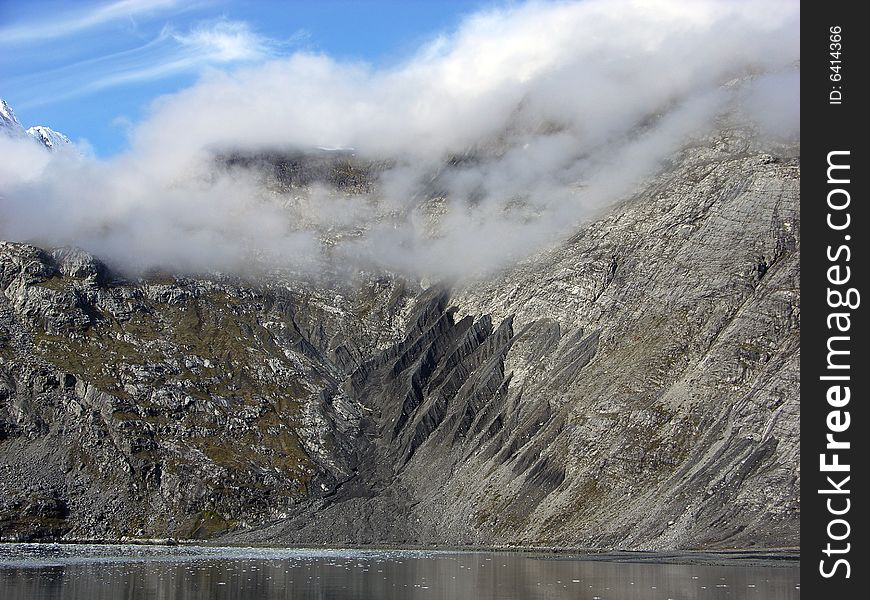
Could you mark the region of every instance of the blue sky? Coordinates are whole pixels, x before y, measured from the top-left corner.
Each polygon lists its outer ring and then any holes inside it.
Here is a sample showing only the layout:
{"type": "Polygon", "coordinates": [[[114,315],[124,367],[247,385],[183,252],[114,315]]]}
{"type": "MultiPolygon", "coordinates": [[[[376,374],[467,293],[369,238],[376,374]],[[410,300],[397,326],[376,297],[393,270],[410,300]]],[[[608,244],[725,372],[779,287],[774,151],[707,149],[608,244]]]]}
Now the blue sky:
{"type": "Polygon", "coordinates": [[[125,147],[127,127],[140,119],[154,98],[190,86],[205,69],[235,69],[301,51],[321,52],[342,60],[360,60],[381,66],[398,63],[440,32],[450,32],[467,15],[494,3],[480,0],[415,1],[387,0],[261,0],[255,1],[213,0],[116,0],[93,2],[0,0],[0,96],[8,101],[25,127],[42,123],[66,134],[74,140],[87,140],[99,156],[113,155],[125,147]]]}

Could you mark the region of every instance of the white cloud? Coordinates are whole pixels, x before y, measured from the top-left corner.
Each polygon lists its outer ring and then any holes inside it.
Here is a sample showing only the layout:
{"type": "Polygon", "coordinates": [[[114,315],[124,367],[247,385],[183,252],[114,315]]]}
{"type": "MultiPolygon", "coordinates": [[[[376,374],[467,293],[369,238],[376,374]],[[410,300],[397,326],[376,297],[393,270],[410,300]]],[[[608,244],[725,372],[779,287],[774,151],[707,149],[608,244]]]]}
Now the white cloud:
{"type": "Polygon", "coordinates": [[[26,185],[41,177],[52,156],[30,138],[18,139],[5,135],[0,131],[0,201],[3,197],[2,190],[22,184],[26,185]]]}
{"type": "MultiPolygon", "coordinates": [[[[473,15],[452,35],[439,37],[400,65],[386,70],[305,53],[230,72],[211,71],[195,86],[154,102],[150,117],[133,128],[131,153],[104,163],[51,164],[39,180],[7,184],[0,234],[57,244],[74,243],[130,266],[161,265],[179,268],[239,268],[252,254],[279,265],[317,264],[324,232],[341,239],[329,248],[329,256],[354,266],[371,265],[439,276],[458,276],[498,267],[572,232],[582,220],[624,195],[689,140],[708,131],[715,115],[738,106],[762,129],[796,137],[794,116],[797,99],[782,91],[776,77],[794,82],[799,51],[798,2],[775,2],[585,0],[581,2],[532,3],[473,15]],[[374,195],[359,197],[321,190],[277,194],[261,187],[257,172],[215,168],[215,152],[352,147],[361,160],[389,159],[374,195]],[[749,86],[722,87],[726,81],[752,75],[749,86]],[[437,191],[446,195],[436,208],[425,200],[437,191]]],[[[224,26],[181,36],[202,55],[241,57],[259,52],[246,29],[224,26]]]]}

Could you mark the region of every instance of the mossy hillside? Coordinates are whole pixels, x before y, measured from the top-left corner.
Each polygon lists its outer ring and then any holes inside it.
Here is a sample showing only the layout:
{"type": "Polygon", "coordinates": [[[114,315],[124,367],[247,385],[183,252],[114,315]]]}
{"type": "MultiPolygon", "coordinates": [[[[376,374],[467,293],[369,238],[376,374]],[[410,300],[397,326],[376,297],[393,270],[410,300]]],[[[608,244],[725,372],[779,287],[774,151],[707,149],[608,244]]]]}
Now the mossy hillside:
{"type": "Polygon", "coordinates": [[[190,522],[180,527],[177,533],[181,537],[189,539],[208,539],[225,532],[235,527],[237,523],[235,520],[228,519],[216,512],[209,510],[205,510],[198,512],[190,522]]]}
{"type": "MultiPolygon", "coordinates": [[[[133,309],[120,317],[95,301],[91,306],[92,322],[85,330],[53,334],[37,326],[32,331],[34,353],[61,370],[119,400],[105,425],[119,432],[122,448],[134,473],[159,474],[142,485],[160,485],[160,473],[164,477],[201,478],[210,491],[201,500],[187,499],[181,503],[194,508],[202,502],[214,514],[186,526],[192,536],[210,535],[233,526],[240,511],[236,504],[247,504],[251,510],[269,510],[270,503],[280,506],[307,493],[308,483],[317,469],[305,451],[295,430],[302,426],[300,409],[305,400],[329,383],[304,355],[298,355],[264,325],[263,299],[255,294],[233,295],[232,290],[208,289],[180,303],[161,302],[140,294],[133,309]],[[230,478],[232,485],[219,483],[230,478]]],[[[101,472],[105,452],[82,451],[79,464],[96,478],[117,478],[110,472],[101,472]]],[[[45,287],[58,294],[68,294],[82,283],[74,278],[52,277],[45,287]]],[[[130,523],[131,533],[148,525],[130,523]]]]}
{"type": "MultiPolygon", "coordinates": [[[[244,305],[242,300],[216,291],[181,306],[175,306],[142,300],[128,318],[120,320],[97,306],[93,310],[97,317],[94,323],[82,333],[51,334],[37,328],[33,333],[36,352],[65,370],[78,374],[104,391],[123,394],[123,373],[136,368],[136,382],[152,385],[178,384],[188,392],[213,395],[237,393],[243,399],[255,396],[282,399],[298,400],[309,387],[296,378],[282,380],[273,373],[274,369],[263,369],[272,359],[294,368],[298,365],[288,360],[286,353],[275,341],[270,331],[261,325],[257,306],[244,305]]],[[[53,278],[55,289],[68,290],[70,283],[61,286],[61,278],[53,278]]],[[[306,372],[306,383],[311,379],[306,372]]]]}

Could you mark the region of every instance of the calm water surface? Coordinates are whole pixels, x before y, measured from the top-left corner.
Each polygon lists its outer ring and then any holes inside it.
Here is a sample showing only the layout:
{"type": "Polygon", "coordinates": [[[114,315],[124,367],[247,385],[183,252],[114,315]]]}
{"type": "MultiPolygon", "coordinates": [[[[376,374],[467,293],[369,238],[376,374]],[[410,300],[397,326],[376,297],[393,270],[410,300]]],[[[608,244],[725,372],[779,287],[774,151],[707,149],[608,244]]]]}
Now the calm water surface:
{"type": "Polygon", "coordinates": [[[468,600],[549,599],[629,600],[728,599],[786,600],[800,598],[798,565],[767,567],[640,564],[560,559],[521,553],[327,550],[101,545],[0,544],[0,598],[6,600],[81,599],[91,600],[190,599],[262,600],[279,599],[355,600],[396,599],[453,599],[468,600]]]}

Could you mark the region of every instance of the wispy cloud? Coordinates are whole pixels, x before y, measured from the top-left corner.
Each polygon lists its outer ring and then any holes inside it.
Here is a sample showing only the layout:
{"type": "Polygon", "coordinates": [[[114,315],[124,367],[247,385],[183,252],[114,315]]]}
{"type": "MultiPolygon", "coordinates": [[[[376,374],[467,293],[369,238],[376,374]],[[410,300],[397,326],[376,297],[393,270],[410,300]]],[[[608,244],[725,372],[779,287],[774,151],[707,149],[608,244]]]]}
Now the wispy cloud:
{"type": "Polygon", "coordinates": [[[143,14],[161,12],[178,6],[178,0],[118,0],[114,2],[101,4],[61,15],[55,18],[43,18],[0,28],[0,45],[10,45],[42,42],[75,34],[98,26],[117,21],[129,19],[143,14]]]}
{"type": "MultiPolygon", "coordinates": [[[[252,63],[273,57],[293,41],[277,42],[253,32],[247,23],[222,19],[198,24],[188,32],[179,32],[168,26],[163,28],[155,38],[146,43],[134,48],[79,62],[56,69],[29,74],[7,80],[7,84],[17,90],[24,99],[18,103],[21,108],[29,108],[89,94],[117,86],[160,79],[187,72],[195,72],[205,67],[241,63],[252,63]]],[[[296,35],[300,39],[305,35],[300,33],[296,35]]]]}
{"type": "Polygon", "coordinates": [[[213,23],[197,26],[187,34],[173,33],[172,37],[181,45],[192,52],[218,62],[246,61],[261,60],[272,55],[276,47],[276,43],[253,32],[245,22],[222,20],[213,23]]]}

